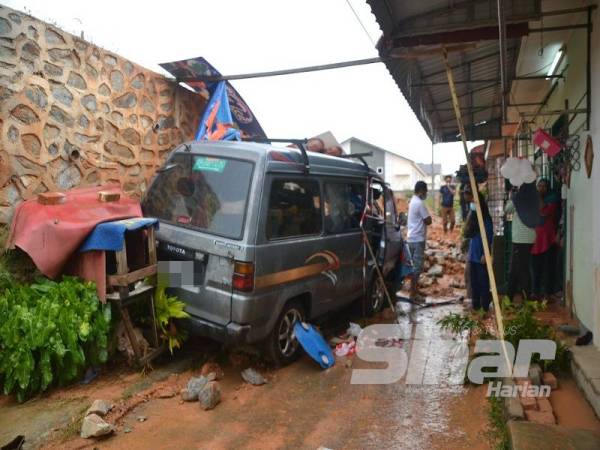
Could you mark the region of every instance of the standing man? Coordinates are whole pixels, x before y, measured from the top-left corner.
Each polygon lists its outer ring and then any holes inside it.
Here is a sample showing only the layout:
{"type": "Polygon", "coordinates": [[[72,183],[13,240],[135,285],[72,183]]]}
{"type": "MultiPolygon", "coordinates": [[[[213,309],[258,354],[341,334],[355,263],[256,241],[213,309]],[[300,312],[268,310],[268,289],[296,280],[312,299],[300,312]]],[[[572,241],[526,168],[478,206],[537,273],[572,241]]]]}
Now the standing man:
{"type": "Polygon", "coordinates": [[[443,228],[445,235],[448,231],[452,232],[454,228],[455,224],[454,197],[456,192],[455,187],[451,184],[452,180],[452,176],[448,174],[445,178],[445,185],[440,188],[443,228]]]}
{"type": "Polygon", "coordinates": [[[424,299],[418,294],[418,280],[423,267],[424,255],[426,242],[427,226],[432,225],[432,220],[424,202],[427,196],[427,184],[423,181],[419,181],[415,184],[414,193],[409,204],[407,225],[408,227],[407,240],[412,259],[414,272],[411,284],[410,299],[421,303],[424,299]]]}
{"type": "MultiPolygon", "coordinates": [[[[536,238],[536,233],[535,228],[529,226],[524,223],[521,215],[526,213],[527,204],[525,200],[529,185],[521,186],[521,192],[517,191],[513,193],[511,200],[508,201],[505,208],[505,213],[512,215],[512,225],[511,229],[512,243],[512,247],[509,274],[508,295],[511,301],[514,301],[515,295],[520,294],[523,300],[529,299],[531,292],[531,250],[536,238]],[[520,213],[515,205],[515,201],[519,205],[520,213]]],[[[534,189],[532,184],[531,188],[534,189]]]]}

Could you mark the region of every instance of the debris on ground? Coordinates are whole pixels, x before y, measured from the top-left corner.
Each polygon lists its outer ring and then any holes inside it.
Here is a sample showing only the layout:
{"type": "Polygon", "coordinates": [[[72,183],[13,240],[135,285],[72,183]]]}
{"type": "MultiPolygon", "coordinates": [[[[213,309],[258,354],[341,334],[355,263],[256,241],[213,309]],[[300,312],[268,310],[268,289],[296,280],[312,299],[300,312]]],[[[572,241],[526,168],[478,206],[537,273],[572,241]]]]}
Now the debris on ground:
{"type": "Polygon", "coordinates": [[[355,323],[351,322],[349,323],[349,327],[347,330],[347,334],[357,339],[362,331],[362,327],[355,323]]]}
{"type": "Polygon", "coordinates": [[[145,422],[147,419],[147,417],[142,415],[140,415],[136,417],[136,420],[139,422],[145,422]]]}
{"type": "Polygon", "coordinates": [[[243,380],[250,384],[257,386],[265,384],[267,381],[262,375],[252,368],[247,368],[241,372],[241,377],[242,375],[243,380]]]}
{"type": "Polygon", "coordinates": [[[80,436],[84,439],[104,436],[113,433],[115,429],[113,425],[108,423],[102,419],[99,415],[95,414],[86,415],[83,421],[81,429],[80,436]]]}
{"type": "Polygon", "coordinates": [[[165,387],[161,388],[159,388],[156,392],[156,398],[162,399],[166,399],[174,397],[176,394],[175,390],[171,388],[165,387]]]}
{"type": "Polygon", "coordinates": [[[442,276],[444,272],[444,270],[442,266],[438,264],[434,264],[428,271],[427,274],[433,277],[438,277],[438,278],[442,276]]]}
{"type": "Polygon", "coordinates": [[[200,406],[203,410],[208,410],[212,409],[220,402],[221,398],[221,393],[218,381],[212,381],[205,384],[199,394],[198,399],[200,406]]]}
{"type": "Polygon", "coordinates": [[[352,340],[348,342],[343,342],[337,345],[336,346],[334,352],[335,356],[338,357],[350,356],[354,355],[354,354],[356,350],[356,344],[354,340],[352,340]]]}
{"type": "Polygon", "coordinates": [[[112,408],[112,404],[104,400],[96,399],[91,405],[86,412],[86,416],[88,415],[95,414],[103,418],[112,408]]]}
{"type": "Polygon", "coordinates": [[[400,338],[381,338],[376,340],[375,344],[376,345],[374,346],[387,348],[392,347],[396,347],[400,348],[404,346],[405,342],[405,340],[400,338]]]}
{"type": "Polygon", "coordinates": [[[203,376],[209,378],[209,374],[214,374],[214,379],[219,380],[223,379],[224,375],[223,369],[220,366],[220,365],[214,362],[206,362],[202,367],[200,373],[203,376]]]}
{"type": "Polygon", "coordinates": [[[197,377],[191,377],[187,384],[186,388],[181,391],[182,400],[187,401],[194,401],[198,400],[199,393],[203,388],[209,381],[206,377],[202,376],[197,377]]]}

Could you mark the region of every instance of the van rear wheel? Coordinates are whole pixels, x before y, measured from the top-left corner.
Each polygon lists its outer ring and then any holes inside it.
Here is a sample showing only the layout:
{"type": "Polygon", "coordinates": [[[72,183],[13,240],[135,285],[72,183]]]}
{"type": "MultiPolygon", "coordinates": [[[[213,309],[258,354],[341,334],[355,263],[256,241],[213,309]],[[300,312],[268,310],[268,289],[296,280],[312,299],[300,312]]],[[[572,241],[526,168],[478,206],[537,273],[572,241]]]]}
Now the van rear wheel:
{"type": "Polygon", "coordinates": [[[304,309],[301,303],[297,301],[291,301],[286,304],[276,322],[274,327],[266,341],[267,357],[278,366],[283,366],[289,364],[297,359],[301,353],[300,345],[296,338],[294,331],[294,325],[297,320],[301,322],[305,320],[305,314],[304,309]]]}

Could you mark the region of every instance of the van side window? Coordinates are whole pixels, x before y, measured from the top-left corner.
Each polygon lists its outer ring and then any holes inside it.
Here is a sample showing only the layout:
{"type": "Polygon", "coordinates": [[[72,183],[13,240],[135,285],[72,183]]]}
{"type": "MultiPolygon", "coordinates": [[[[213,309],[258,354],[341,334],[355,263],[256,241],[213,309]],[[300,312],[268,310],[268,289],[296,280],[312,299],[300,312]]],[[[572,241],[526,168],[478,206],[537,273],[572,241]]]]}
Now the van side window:
{"type": "Polygon", "coordinates": [[[320,191],[318,182],[314,180],[295,180],[277,179],[272,182],[266,226],[267,239],[272,239],[307,235],[320,234],[322,227],[320,191]]]}
{"type": "Polygon", "coordinates": [[[360,229],[360,220],[364,210],[365,184],[353,183],[325,182],[325,228],[328,233],[338,233],[360,229]]]}

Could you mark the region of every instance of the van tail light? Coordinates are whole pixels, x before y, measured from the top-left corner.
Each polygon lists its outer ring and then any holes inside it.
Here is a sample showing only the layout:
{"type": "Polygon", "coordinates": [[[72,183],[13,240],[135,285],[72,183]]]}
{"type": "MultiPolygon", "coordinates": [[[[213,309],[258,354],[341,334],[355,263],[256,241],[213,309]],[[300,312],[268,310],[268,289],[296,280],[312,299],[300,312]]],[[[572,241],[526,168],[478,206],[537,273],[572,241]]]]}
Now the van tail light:
{"type": "Polygon", "coordinates": [[[239,291],[244,291],[246,292],[254,290],[254,263],[246,262],[234,261],[234,271],[232,281],[233,288],[239,291]]]}

